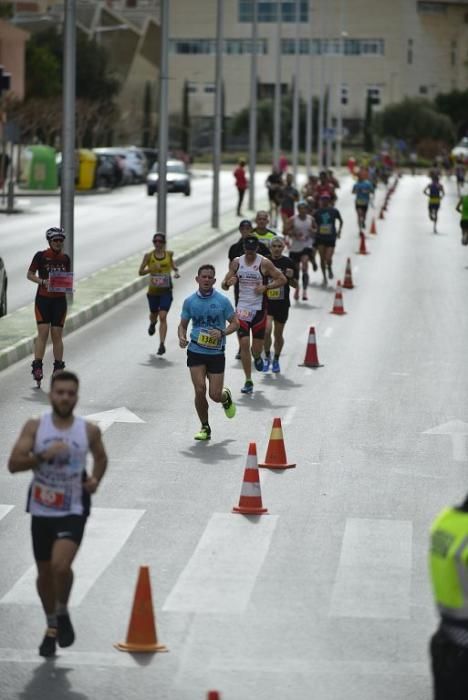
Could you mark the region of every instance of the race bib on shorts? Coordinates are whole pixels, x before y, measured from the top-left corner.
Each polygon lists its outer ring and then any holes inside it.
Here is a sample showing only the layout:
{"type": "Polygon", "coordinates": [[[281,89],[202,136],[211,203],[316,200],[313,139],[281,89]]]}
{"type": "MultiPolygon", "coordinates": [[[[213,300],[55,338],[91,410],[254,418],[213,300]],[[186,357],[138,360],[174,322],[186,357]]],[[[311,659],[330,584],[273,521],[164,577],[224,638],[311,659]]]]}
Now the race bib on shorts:
{"type": "Polygon", "coordinates": [[[237,309],[237,315],[239,319],[245,322],[250,322],[252,321],[254,317],[256,312],[255,310],[243,309],[237,309]]]}
{"type": "Polygon", "coordinates": [[[170,288],[170,275],[166,274],[155,274],[150,277],[151,286],[162,288],[170,288]]]}
{"type": "Polygon", "coordinates": [[[203,347],[214,349],[221,348],[221,338],[216,338],[210,335],[210,331],[206,329],[200,329],[197,339],[197,344],[203,347]]]}
{"type": "Polygon", "coordinates": [[[440,202],[440,198],[438,197],[430,197],[429,199],[429,203],[432,204],[439,204],[440,202]]]}
{"type": "Polygon", "coordinates": [[[282,288],[268,289],[267,291],[267,295],[268,299],[273,300],[278,300],[276,301],[283,300],[284,298],[284,287],[280,287],[282,288]]]}
{"type": "Polygon", "coordinates": [[[319,233],[322,235],[328,235],[332,233],[332,226],[329,224],[321,224],[319,228],[319,233]]]}
{"type": "Polygon", "coordinates": [[[41,506],[58,510],[64,509],[65,503],[65,491],[60,489],[55,488],[53,489],[40,484],[35,484],[33,488],[33,499],[41,506]]]}
{"type": "Polygon", "coordinates": [[[361,207],[366,206],[367,206],[367,200],[358,198],[356,201],[356,205],[361,207]]]}

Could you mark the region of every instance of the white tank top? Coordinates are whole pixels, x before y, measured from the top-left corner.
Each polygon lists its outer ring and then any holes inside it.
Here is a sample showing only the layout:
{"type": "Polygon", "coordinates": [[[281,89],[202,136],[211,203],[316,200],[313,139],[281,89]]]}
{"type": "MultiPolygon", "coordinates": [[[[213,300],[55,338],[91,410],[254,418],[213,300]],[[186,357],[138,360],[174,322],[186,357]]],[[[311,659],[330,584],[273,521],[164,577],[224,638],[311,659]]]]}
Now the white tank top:
{"type": "Polygon", "coordinates": [[[264,278],[261,272],[261,263],[265,258],[258,253],[252,265],[247,265],[245,261],[245,255],[239,256],[239,266],[236,274],[239,280],[239,295],[237,307],[237,313],[240,320],[250,321],[258,310],[262,309],[264,300],[264,295],[255,293],[255,287],[264,283],[264,278]]]}
{"type": "Polygon", "coordinates": [[[59,441],[68,444],[69,450],[67,454],[56,456],[52,462],[41,462],[34,473],[29,492],[27,510],[34,516],[60,517],[72,514],[78,515],[89,514],[89,498],[83,489],[83,478],[86,467],[86,461],[89,445],[85,420],[76,416],[72,425],[69,429],[63,430],[56,428],[52,419],[52,413],[46,413],[40,420],[35,439],[34,450],[36,454],[45,451],[51,443],[59,441]]]}
{"type": "Polygon", "coordinates": [[[306,215],[306,219],[301,219],[297,214],[293,221],[293,230],[294,236],[291,237],[291,242],[290,251],[295,253],[302,252],[305,248],[309,248],[313,246],[312,228],[313,222],[311,215],[306,215]]]}

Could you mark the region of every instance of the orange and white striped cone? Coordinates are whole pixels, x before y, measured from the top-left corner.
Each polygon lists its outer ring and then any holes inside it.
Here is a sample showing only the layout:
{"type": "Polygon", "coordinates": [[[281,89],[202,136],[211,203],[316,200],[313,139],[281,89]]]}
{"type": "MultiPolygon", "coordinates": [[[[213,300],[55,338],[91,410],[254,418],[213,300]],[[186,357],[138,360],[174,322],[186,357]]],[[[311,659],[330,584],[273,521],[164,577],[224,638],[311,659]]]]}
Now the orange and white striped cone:
{"type": "Polygon", "coordinates": [[[341,281],[337,281],[337,285],[336,290],[334,302],[331,314],[340,315],[345,315],[346,313],[344,309],[341,281]]]}
{"type": "Polygon", "coordinates": [[[360,233],[360,246],[359,251],[356,252],[361,255],[366,255],[371,254],[366,250],[365,235],[362,233],[360,233]]]}
{"type": "Polygon", "coordinates": [[[288,463],[286,453],[282,429],[281,420],[280,418],[274,418],[271,432],[264,463],[260,463],[258,466],[262,468],[281,469],[296,468],[296,463],[288,463]]]}
{"type": "Polygon", "coordinates": [[[370,229],[370,234],[376,235],[377,233],[375,219],[373,216],[370,229]]]}
{"type": "Polygon", "coordinates": [[[316,339],[315,328],[310,326],[308,340],[304,362],[298,366],[313,368],[318,368],[324,366],[319,363],[316,339]]]}
{"type": "Polygon", "coordinates": [[[256,443],[252,442],[249,445],[247,460],[241,491],[240,498],[238,506],[233,507],[232,512],[248,515],[260,515],[268,512],[267,508],[263,508],[257,458],[256,443]]]}
{"type": "Polygon", "coordinates": [[[347,260],[344,278],[343,287],[343,288],[348,289],[353,289],[354,287],[353,281],[352,277],[351,262],[350,258],[348,256],[347,260]]]}

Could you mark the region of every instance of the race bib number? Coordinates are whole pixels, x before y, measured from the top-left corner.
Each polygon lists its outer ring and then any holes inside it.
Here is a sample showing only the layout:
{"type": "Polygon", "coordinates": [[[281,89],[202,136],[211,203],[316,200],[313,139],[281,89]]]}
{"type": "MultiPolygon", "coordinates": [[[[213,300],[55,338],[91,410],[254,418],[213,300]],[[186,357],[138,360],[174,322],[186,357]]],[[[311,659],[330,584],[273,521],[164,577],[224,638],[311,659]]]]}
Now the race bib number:
{"type": "Polygon", "coordinates": [[[256,312],[254,310],[242,309],[237,309],[237,315],[239,319],[243,321],[248,322],[252,321],[256,312]]]}
{"type": "Polygon", "coordinates": [[[319,226],[319,233],[322,235],[327,235],[331,234],[332,230],[332,228],[330,224],[324,224],[319,226]]]}
{"type": "Polygon", "coordinates": [[[284,299],[284,287],[280,287],[282,288],[268,289],[267,292],[267,297],[271,300],[279,300],[277,301],[284,299]]]}
{"type": "Polygon", "coordinates": [[[65,491],[58,489],[52,489],[40,484],[34,484],[33,497],[36,502],[42,506],[59,510],[64,509],[65,499],[65,491]]]}
{"type": "Polygon", "coordinates": [[[358,198],[356,201],[356,205],[362,207],[367,206],[368,203],[367,200],[358,198]]]}
{"type": "Polygon", "coordinates": [[[432,204],[439,204],[440,202],[440,198],[438,197],[430,197],[429,199],[429,203],[432,204]]]}
{"type": "Polygon", "coordinates": [[[166,274],[154,274],[156,275],[151,275],[150,280],[152,286],[160,288],[170,288],[170,275],[166,274]]]}
{"type": "Polygon", "coordinates": [[[48,284],[48,292],[73,293],[74,289],[73,283],[74,281],[74,273],[70,272],[58,271],[52,271],[49,273],[48,284]]]}
{"type": "Polygon", "coordinates": [[[203,347],[214,349],[221,347],[221,338],[216,338],[210,335],[210,331],[205,329],[201,329],[198,336],[197,340],[197,344],[203,347]]]}

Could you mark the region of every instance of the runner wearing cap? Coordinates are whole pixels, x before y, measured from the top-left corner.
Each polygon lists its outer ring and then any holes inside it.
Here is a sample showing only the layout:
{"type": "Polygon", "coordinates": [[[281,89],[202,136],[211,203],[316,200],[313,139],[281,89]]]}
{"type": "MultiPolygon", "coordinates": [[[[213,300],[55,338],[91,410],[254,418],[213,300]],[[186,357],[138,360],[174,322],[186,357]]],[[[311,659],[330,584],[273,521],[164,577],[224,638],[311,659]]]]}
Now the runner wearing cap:
{"type": "Polygon", "coordinates": [[[322,286],[327,287],[327,270],[329,279],[333,279],[332,261],[337,238],[340,238],[343,224],[343,221],[340,212],[335,208],[331,206],[330,197],[326,192],[321,196],[319,209],[315,212],[314,217],[317,226],[316,243],[320,258],[320,263],[323,276],[322,286]],[[340,221],[338,231],[336,229],[336,221],[340,221]]]}
{"type": "Polygon", "coordinates": [[[239,321],[239,328],[238,333],[240,341],[241,359],[245,376],[245,383],[241,393],[249,394],[253,392],[253,382],[251,378],[251,372],[252,366],[251,353],[254,359],[255,368],[259,371],[263,371],[263,361],[261,355],[265,334],[266,321],[267,291],[281,287],[286,283],[286,278],[273,264],[268,258],[258,254],[259,242],[256,236],[249,236],[244,239],[244,254],[232,260],[222,284],[224,290],[239,283],[239,293],[236,310],[239,321]],[[267,283],[268,276],[272,280],[267,283]],[[252,344],[250,339],[252,333],[252,344]]]}
{"type": "Polygon", "coordinates": [[[35,254],[27,272],[27,279],[37,285],[37,291],[35,301],[35,315],[37,326],[37,336],[34,343],[34,359],[32,363],[32,374],[39,387],[43,377],[43,361],[49,333],[52,341],[54,359],[53,372],[65,368],[63,360],[63,329],[67,312],[67,301],[65,292],[51,291],[51,284],[50,274],[56,272],[71,272],[71,262],[69,256],[63,252],[64,243],[66,235],[62,227],[51,227],[46,232],[46,238],[49,244],[49,248],[35,254]]]}
{"type": "MultiPolygon", "coordinates": [[[[307,290],[309,282],[309,261],[311,261],[315,272],[318,268],[315,259],[315,238],[316,226],[314,218],[308,212],[308,206],[306,201],[302,200],[297,204],[298,214],[290,218],[287,223],[285,232],[291,240],[289,252],[289,257],[292,259],[298,268],[300,264],[302,275],[302,286],[303,288],[302,299],[307,301],[307,290]]],[[[299,285],[295,286],[294,298],[299,300],[299,285]]]]}
{"type": "Polygon", "coordinates": [[[148,334],[153,337],[158,319],[160,323],[159,328],[160,342],[157,355],[162,355],[166,352],[165,343],[167,332],[167,316],[173,300],[171,271],[174,271],[174,277],[179,278],[179,273],[173,258],[173,251],[166,251],[166,238],[164,234],[158,232],[153,237],[154,250],[144,255],[139,271],[140,276],[149,275],[149,284],[147,295],[150,312],[149,316],[150,322],[148,329],[148,334]]]}

